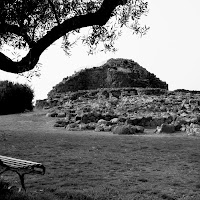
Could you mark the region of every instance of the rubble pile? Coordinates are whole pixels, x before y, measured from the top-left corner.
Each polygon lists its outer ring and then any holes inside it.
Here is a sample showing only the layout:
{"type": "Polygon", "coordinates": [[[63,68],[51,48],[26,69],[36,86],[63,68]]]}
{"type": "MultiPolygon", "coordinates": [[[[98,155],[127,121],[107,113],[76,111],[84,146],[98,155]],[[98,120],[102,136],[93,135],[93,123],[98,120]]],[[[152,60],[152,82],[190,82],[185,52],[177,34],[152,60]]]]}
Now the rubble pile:
{"type": "Polygon", "coordinates": [[[174,127],[169,129],[174,131],[171,132],[184,131],[191,135],[196,135],[200,134],[200,94],[197,94],[185,92],[173,92],[158,90],[157,94],[153,94],[155,90],[145,89],[147,90],[135,89],[114,88],[114,90],[110,89],[80,91],[72,93],[59,93],[45,100],[37,101],[36,106],[37,108],[48,109],[47,117],[55,117],[55,127],[63,127],[69,130],[83,130],[108,131],[113,131],[113,133],[126,134],[144,133],[144,129],[161,127],[158,132],[162,132],[162,130],[169,130],[163,124],[168,124],[174,127]]]}

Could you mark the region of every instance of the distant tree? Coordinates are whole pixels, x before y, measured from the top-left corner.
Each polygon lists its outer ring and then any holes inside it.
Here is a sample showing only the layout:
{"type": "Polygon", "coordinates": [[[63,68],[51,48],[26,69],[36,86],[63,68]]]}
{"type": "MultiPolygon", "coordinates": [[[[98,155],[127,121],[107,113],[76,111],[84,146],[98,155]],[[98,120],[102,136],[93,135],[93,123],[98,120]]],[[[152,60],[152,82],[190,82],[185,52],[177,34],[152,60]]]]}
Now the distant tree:
{"type": "Polygon", "coordinates": [[[42,53],[53,43],[60,38],[63,37],[63,43],[62,48],[68,53],[74,42],[69,38],[74,35],[81,39],[83,43],[88,45],[90,50],[89,53],[93,53],[99,46],[99,44],[103,44],[103,49],[105,50],[114,51],[114,41],[121,35],[122,27],[127,27],[133,30],[133,33],[138,33],[143,34],[147,31],[148,27],[141,27],[139,23],[140,17],[148,12],[147,8],[148,4],[143,0],[0,0],[0,49],[6,44],[18,49],[25,49],[28,53],[20,60],[13,60],[7,56],[1,50],[0,55],[0,70],[17,74],[32,70],[37,64],[42,53]],[[90,30],[86,34],[81,32],[81,28],[90,26],[90,30]]]}
{"type": "Polygon", "coordinates": [[[7,81],[0,81],[0,115],[3,114],[10,114],[23,112],[27,110],[31,111],[33,109],[33,105],[32,102],[34,97],[34,93],[32,89],[29,86],[21,84],[16,83],[15,85],[14,83],[7,81]]]}

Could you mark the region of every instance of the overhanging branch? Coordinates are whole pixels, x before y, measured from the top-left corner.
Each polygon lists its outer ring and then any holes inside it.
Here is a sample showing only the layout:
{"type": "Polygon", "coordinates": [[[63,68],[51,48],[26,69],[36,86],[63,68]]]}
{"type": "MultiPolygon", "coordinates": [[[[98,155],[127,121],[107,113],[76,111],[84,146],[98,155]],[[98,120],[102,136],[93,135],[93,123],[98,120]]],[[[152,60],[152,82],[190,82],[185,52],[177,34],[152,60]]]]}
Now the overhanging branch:
{"type": "Polygon", "coordinates": [[[30,47],[34,44],[34,40],[33,42],[30,37],[29,37],[25,31],[26,30],[21,29],[20,27],[16,25],[12,25],[4,23],[2,24],[0,24],[0,33],[6,34],[7,33],[13,33],[19,36],[22,36],[25,41],[26,41],[30,48],[32,48],[30,47]]]}
{"type": "Polygon", "coordinates": [[[100,8],[97,12],[84,15],[76,16],[69,19],[51,29],[46,35],[35,43],[30,49],[29,53],[23,58],[19,61],[17,62],[13,61],[2,53],[0,53],[0,69],[3,70],[7,72],[16,73],[20,73],[32,70],[35,66],[39,60],[40,55],[42,54],[44,50],[61,37],[70,31],[94,25],[99,25],[101,26],[105,24],[109,19],[113,11],[117,6],[126,4],[128,0],[104,0],[100,8]]]}

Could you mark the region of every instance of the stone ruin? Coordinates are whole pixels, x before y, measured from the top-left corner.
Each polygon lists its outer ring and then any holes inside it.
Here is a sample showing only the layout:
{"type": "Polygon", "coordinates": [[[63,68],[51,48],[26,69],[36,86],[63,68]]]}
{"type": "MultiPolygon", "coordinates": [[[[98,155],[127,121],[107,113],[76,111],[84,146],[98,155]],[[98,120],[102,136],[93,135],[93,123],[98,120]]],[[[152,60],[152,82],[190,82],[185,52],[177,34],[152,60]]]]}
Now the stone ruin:
{"type": "Polygon", "coordinates": [[[189,134],[198,135],[200,130],[196,127],[200,124],[200,92],[189,91],[185,90],[177,90],[173,92],[168,91],[168,85],[134,61],[126,59],[109,59],[106,63],[99,67],[95,67],[88,69],[82,70],[69,77],[65,78],[50,91],[48,95],[48,99],[36,101],[36,108],[48,109],[47,117],[52,117],[56,118],[54,127],[63,127],[69,130],[84,130],[107,131],[112,131],[119,134],[133,134],[144,133],[144,129],[154,129],[158,133],[171,133],[179,131],[185,131],[189,134]]]}
{"type": "Polygon", "coordinates": [[[135,134],[144,132],[144,129],[152,129],[159,130],[158,133],[171,133],[179,131],[184,131],[190,135],[196,135],[200,134],[200,94],[187,93],[183,92],[171,92],[163,89],[125,88],[118,88],[111,89],[109,88],[105,89],[83,91],[63,93],[58,93],[54,96],[44,100],[37,101],[36,107],[48,110],[47,117],[55,117],[55,122],[54,127],[63,127],[70,131],[77,130],[111,131],[116,132],[116,126],[123,126],[123,128],[117,130],[121,134],[130,133],[135,134]],[[173,127],[169,130],[162,124],[167,124],[173,127]]]}

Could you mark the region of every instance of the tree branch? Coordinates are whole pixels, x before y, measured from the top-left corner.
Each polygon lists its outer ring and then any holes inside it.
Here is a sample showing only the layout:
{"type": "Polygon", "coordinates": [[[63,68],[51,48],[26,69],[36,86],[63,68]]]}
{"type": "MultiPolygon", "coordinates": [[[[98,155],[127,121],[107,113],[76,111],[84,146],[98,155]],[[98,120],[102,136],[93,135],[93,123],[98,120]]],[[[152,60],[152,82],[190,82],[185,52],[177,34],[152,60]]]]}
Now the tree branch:
{"type": "Polygon", "coordinates": [[[31,70],[33,69],[39,60],[40,56],[46,48],[47,48],[53,43],[65,34],[73,30],[74,30],[94,25],[99,25],[101,26],[105,24],[109,19],[113,11],[117,6],[126,4],[128,0],[104,0],[99,10],[94,13],[90,13],[85,15],[76,16],[64,21],[64,22],[53,28],[42,38],[33,45],[32,46],[28,54],[18,62],[13,61],[2,53],[0,53],[0,69],[5,71],[7,72],[16,73],[20,73],[31,70]]]}
{"type": "Polygon", "coordinates": [[[34,43],[35,42],[31,40],[31,39],[23,29],[16,25],[12,25],[4,23],[2,24],[0,24],[0,33],[13,33],[19,36],[22,36],[29,46],[31,48],[34,43]]]}

